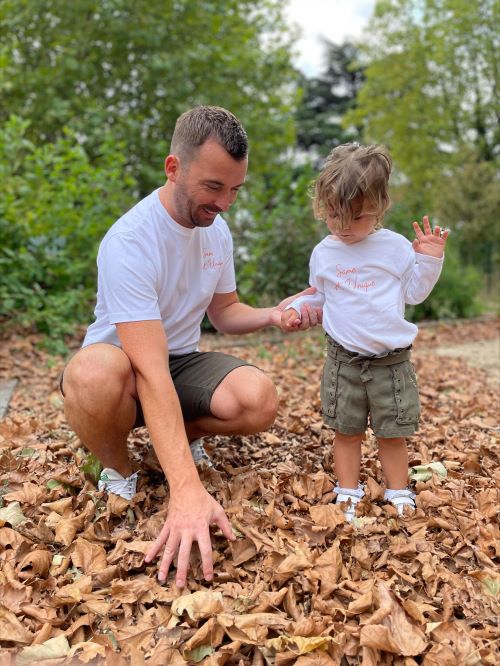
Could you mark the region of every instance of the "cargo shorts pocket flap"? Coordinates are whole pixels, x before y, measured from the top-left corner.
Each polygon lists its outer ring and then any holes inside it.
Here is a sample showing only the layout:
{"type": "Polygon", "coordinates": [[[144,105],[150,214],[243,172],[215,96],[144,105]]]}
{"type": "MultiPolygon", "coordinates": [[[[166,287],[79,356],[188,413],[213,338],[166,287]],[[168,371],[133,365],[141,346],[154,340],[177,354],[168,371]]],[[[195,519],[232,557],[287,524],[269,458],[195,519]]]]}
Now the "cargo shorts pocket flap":
{"type": "Polygon", "coordinates": [[[327,359],[323,371],[321,382],[321,401],[323,414],[330,417],[334,417],[336,413],[338,388],[338,384],[339,362],[327,357],[327,359]]]}
{"type": "Polygon", "coordinates": [[[396,422],[401,425],[412,424],[418,423],[420,415],[420,405],[416,375],[412,365],[408,360],[407,361],[390,366],[393,375],[394,397],[397,410],[396,422]]]}

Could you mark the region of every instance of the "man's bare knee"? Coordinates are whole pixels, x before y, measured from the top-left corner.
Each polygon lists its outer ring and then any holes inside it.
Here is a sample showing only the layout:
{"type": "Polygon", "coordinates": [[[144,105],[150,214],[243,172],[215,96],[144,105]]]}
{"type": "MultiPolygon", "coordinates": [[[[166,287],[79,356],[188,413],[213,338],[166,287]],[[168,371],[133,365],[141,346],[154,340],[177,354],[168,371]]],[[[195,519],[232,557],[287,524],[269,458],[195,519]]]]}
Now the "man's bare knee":
{"type": "Polygon", "coordinates": [[[232,371],[216,390],[212,399],[211,407],[213,416],[226,421],[234,422],[236,430],[242,434],[252,434],[266,429],[274,422],[278,408],[278,396],[273,383],[265,374],[253,367],[245,366],[232,371]]]}
{"type": "Polygon", "coordinates": [[[258,427],[258,431],[266,430],[274,423],[278,411],[279,401],[276,388],[271,380],[263,374],[263,379],[259,387],[258,392],[254,399],[252,406],[255,423],[258,427]]]}
{"type": "Polygon", "coordinates": [[[115,403],[120,401],[125,392],[135,393],[135,383],[132,369],[128,358],[123,351],[110,345],[92,345],[91,347],[85,348],[76,354],[65,369],[63,384],[66,402],[79,405],[84,410],[97,409],[105,404],[115,403]]]}
{"type": "Polygon", "coordinates": [[[239,413],[246,422],[248,432],[259,432],[265,430],[271,426],[276,417],[279,402],[275,386],[268,377],[262,373],[250,383],[242,388],[237,396],[239,413]]]}

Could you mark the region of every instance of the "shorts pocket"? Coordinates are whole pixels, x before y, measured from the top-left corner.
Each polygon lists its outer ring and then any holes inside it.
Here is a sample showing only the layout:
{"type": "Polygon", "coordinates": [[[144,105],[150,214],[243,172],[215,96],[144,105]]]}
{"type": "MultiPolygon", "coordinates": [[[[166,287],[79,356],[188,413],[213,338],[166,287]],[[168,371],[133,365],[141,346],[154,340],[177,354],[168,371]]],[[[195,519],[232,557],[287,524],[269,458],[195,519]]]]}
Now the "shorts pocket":
{"type": "Polygon", "coordinates": [[[404,362],[390,366],[392,371],[394,392],[394,397],[397,410],[396,422],[401,425],[417,424],[420,416],[420,405],[417,381],[415,371],[410,361],[404,361],[404,362]]]}
{"type": "Polygon", "coordinates": [[[321,382],[321,401],[323,414],[331,418],[336,417],[338,392],[338,377],[340,362],[327,357],[327,359],[323,371],[321,382]]]}

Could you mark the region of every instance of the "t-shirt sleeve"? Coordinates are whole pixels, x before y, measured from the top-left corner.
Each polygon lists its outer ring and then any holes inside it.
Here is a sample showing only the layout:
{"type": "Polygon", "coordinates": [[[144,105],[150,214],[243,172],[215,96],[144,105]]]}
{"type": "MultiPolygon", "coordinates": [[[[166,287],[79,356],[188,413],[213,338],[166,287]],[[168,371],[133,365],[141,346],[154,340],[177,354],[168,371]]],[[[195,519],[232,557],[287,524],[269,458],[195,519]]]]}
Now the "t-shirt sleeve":
{"type": "Polygon", "coordinates": [[[232,237],[227,225],[224,225],[223,237],[222,238],[224,263],[223,264],[222,271],[215,289],[215,293],[230,293],[236,290],[236,281],[234,265],[233,250],[233,242],[232,237]]]}
{"type": "Polygon", "coordinates": [[[99,287],[110,324],[147,320],[161,320],[156,285],[157,276],[152,262],[143,252],[137,239],[127,234],[117,234],[105,240],[98,253],[98,272],[99,287]]]}
{"type": "Polygon", "coordinates": [[[310,273],[309,278],[310,286],[317,288],[317,293],[322,294],[324,301],[324,291],[325,293],[324,279],[318,275],[318,264],[319,260],[317,247],[312,252],[309,265],[310,273]]]}
{"type": "Polygon", "coordinates": [[[314,287],[318,290],[312,295],[301,296],[295,299],[285,310],[292,308],[300,315],[300,310],[303,305],[308,305],[312,307],[322,308],[325,302],[324,287],[324,280],[317,276],[317,254],[314,250],[309,263],[310,273],[310,279],[309,277],[310,286],[314,287]]]}
{"type": "Polygon", "coordinates": [[[407,259],[407,263],[402,278],[403,290],[405,303],[415,305],[423,302],[431,293],[440,276],[445,256],[438,258],[417,253],[411,248],[407,259]]]}

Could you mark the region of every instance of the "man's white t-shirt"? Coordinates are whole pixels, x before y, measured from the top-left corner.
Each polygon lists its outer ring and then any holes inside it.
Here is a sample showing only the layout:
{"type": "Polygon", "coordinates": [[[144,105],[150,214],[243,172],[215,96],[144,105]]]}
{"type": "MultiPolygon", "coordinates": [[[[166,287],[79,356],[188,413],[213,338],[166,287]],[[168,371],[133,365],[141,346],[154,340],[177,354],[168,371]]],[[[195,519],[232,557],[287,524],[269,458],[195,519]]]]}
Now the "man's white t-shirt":
{"type": "Polygon", "coordinates": [[[360,242],[347,244],[331,236],[326,237],[314,248],[310,262],[310,284],[318,289],[316,295],[297,299],[289,306],[298,310],[305,303],[323,306],[323,329],[335,340],[348,350],[364,355],[379,355],[398,348],[405,348],[412,343],[418,331],[417,326],[404,318],[405,304],[419,304],[430,294],[440,275],[443,260],[415,252],[410,242],[401,235],[386,229],[379,229],[360,242]]]}
{"type": "Polygon", "coordinates": [[[172,219],[159,199],[159,190],[155,190],[126,213],[110,228],[101,243],[97,257],[98,271],[97,303],[95,310],[96,321],[89,326],[82,346],[100,342],[121,346],[114,324],[147,320],[161,320],[168,340],[169,353],[182,354],[197,350],[200,337],[200,324],[215,293],[230,293],[236,290],[232,238],[226,222],[218,215],[211,226],[191,229],[183,227],[172,219]]]}

